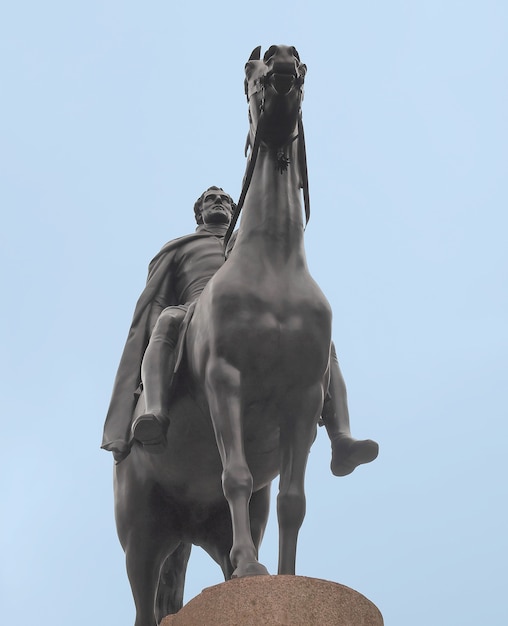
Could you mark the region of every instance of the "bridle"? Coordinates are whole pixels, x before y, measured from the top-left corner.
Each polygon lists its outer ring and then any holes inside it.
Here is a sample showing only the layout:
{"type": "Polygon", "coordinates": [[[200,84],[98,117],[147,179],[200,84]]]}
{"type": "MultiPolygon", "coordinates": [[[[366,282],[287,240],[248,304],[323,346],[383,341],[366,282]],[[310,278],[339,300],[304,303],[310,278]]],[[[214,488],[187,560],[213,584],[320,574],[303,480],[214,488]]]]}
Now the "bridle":
{"type": "MultiPolygon", "coordinates": [[[[251,150],[240,196],[230,223],[224,238],[224,251],[226,251],[229,240],[235,228],[251,182],[261,142],[260,128],[264,127],[265,101],[266,84],[275,73],[272,69],[252,82],[251,88],[246,85],[246,95],[249,103],[253,95],[261,92],[259,107],[259,116],[252,146],[248,137],[245,148],[246,157],[250,145],[251,150]]],[[[310,218],[310,204],[306,153],[304,133],[302,120],[301,103],[303,99],[303,92],[304,76],[299,75],[294,78],[293,88],[299,88],[299,106],[297,132],[282,146],[277,150],[277,168],[282,175],[287,170],[291,160],[286,156],[286,148],[297,139],[299,139],[297,150],[298,163],[302,179],[306,225],[310,218]]]]}

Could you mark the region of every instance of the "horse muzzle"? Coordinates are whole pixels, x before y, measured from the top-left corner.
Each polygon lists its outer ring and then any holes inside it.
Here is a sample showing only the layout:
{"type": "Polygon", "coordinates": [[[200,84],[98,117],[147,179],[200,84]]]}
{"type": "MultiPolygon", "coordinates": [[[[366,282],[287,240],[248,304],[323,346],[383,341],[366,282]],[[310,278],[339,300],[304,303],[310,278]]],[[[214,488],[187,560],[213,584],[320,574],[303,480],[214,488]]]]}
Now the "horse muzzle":
{"type": "Polygon", "coordinates": [[[272,76],[271,83],[276,92],[280,95],[284,95],[288,93],[294,85],[296,80],[296,77],[292,75],[275,73],[272,76]]]}
{"type": "Polygon", "coordinates": [[[281,63],[274,63],[273,67],[265,76],[265,84],[270,84],[279,95],[285,95],[289,93],[293,87],[300,87],[303,83],[303,77],[300,76],[295,67],[295,63],[281,63]]]}

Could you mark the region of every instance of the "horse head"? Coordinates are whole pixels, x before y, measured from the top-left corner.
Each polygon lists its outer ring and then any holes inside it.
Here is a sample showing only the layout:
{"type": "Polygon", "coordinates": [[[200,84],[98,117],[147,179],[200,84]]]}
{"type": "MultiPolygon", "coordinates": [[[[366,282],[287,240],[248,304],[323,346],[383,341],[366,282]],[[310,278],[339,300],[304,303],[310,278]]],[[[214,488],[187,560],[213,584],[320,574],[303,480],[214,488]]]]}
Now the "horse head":
{"type": "Polygon", "coordinates": [[[245,91],[249,107],[249,117],[250,127],[248,145],[253,146],[257,132],[260,142],[274,149],[281,149],[294,139],[294,135],[298,122],[303,94],[303,85],[307,68],[300,60],[297,50],[293,46],[273,45],[265,53],[263,59],[260,58],[261,50],[260,46],[253,51],[245,67],[245,91]]]}
{"type": "Polygon", "coordinates": [[[310,207],[304,134],[301,119],[301,105],[303,98],[303,88],[307,67],[302,63],[295,47],[282,45],[271,45],[261,61],[261,46],[255,48],[245,66],[245,76],[244,86],[249,108],[249,129],[245,149],[245,156],[251,147],[251,153],[238,203],[224,240],[225,249],[234,230],[250,185],[260,146],[264,145],[270,151],[276,153],[277,169],[282,174],[287,170],[291,160],[290,156],[291,148],[297,146],[296,150],[300,180],[299,185],[303,190],[306,220],[308,222],[310,214],[310,207]],[[293,141],[298,138],[298,142],[293,141]]]}

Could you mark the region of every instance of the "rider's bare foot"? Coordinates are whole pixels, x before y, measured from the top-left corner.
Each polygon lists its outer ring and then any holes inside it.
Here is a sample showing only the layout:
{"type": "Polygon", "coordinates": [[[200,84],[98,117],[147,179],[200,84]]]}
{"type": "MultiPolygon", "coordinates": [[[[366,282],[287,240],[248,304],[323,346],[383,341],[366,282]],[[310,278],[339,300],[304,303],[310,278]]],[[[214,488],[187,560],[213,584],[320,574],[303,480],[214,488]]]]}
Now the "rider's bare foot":
{"type": "Polygon", "coordinates": [[[335,437],[332,442],[332,452],[331,471],[336,476],[345,476],[353,472],[355,468],[359,465],[371,462],[378,456],[379,447],[377,442],[369,439],[365,440],[357,440],[349,436],[344,436],[335,437]]]}
{"type": "Polygon", "coordinates": [[[131,430],[133,438],[143,444],[143,448],[147,451],[153,453],[160,453],[164,451],[167,442],[166,438],[166,434],[169,424],[169,418],[150,413],[146,413],[137,417],[133,422],[131,430]]]}

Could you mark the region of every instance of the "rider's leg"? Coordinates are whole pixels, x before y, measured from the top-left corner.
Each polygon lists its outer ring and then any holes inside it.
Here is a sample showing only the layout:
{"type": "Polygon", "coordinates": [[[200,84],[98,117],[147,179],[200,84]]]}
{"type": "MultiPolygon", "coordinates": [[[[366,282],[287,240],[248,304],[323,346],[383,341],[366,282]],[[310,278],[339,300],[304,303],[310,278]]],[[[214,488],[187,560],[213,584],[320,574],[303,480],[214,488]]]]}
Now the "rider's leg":
{"type": "Polygon", "coordinates": [[[322,414],[322,420],[325,426],[332,445],[332,454],[331,469],[333,474],[337,476],[344,476],[351,473],[358,465],[372,461],[378,456],[378,444],[371,440],[356,440],[351,436],[347,398],[346,386],[339,367],[335,347],[333,343],[330,358],[330,378],[329,389],[324,404],[322,414]]]}
{"type": "Polygon", "coordinates": [[[153,452],[159,452],[164,449],[166,442],[166,433],[169,423],[168,416],[172,382],[176,359],[176,350],[179,334],[179,330],[185,314],[185,310],[175,307],[168,307],[161,312],[153,331],[142,362],[141,373],[146,409],[145,413],[134,420],[132,427],[133,438],[143,443],[146,449],[153,452]]]}

